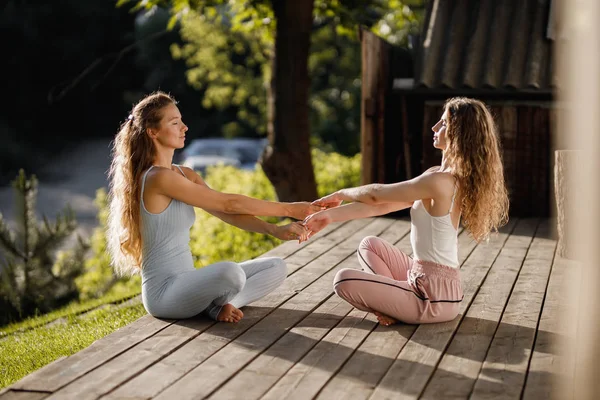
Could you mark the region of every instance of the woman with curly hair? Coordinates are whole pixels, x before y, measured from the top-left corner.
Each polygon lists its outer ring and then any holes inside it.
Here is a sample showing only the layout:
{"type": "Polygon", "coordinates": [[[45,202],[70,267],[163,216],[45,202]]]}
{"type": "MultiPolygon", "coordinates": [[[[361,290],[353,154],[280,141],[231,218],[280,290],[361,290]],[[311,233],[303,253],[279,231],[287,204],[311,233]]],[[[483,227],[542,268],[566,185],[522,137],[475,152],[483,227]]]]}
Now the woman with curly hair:
{"type": "Polygon", "coordinates": [[[459,272],[457,233],[460,221],[478,243],[486,240],[490,234],[508,221],[509,202],[503,172],[499,140],[492,116],[483,102],[469,98],[452,98],[447,101],[440,121],[433,128],[433,146],[443,151],[441,165],[430,169],[414,179],[392,184],[372,184],[354,188],[342,189],[312,203],[317,205],[331,207],[306,218],[304,222],[309,231],[317,232],[331,222],[381,215],[411,207],[411,242],[414,259],[410,257],[382,239],[372,236],[364,238],[358,249],[358,258],[363,270],[345,269],[339,271],[334,280],[334,289],[337,294],[358,309],[375,313],[380,323],[386,325],[401,321],[407,323],[430,323],[452,320],[457,316],[463,293],[459,272]],[[344,200],[352,203],[339,206],[344,200]]]}
{"type": "Polygon", "coordinates": [[[248,231],[270,234],[282,240],[305,239],[308,233],[298,221],[282,226],[268,223],[254,216],[285,216],[300,220],[322,208],[306,202],[290,203],[269,202],[240,195],[224,193],[212,190],[194,170],[171,163],[175,149],[183,148],[187,130],[175,100],[167,93],[157,92],[145,97],[134,106],[128,118],[122,125],[114,141],[110,171],[110,203],[108,225],[108,243],[113,265],[119,275],[142,274],[142,298],[144,306],[151,315],[163,318],[188,318],[203,312],[217,321],[237,322],[244,316],[240,308],[268,294],[281,284],[287,275],[286,263],[280,258],[262,258],[239,263],[224,261],[195,270],[189,243],[189,232],[195,220],[194,207],[201,208],[228,223],[248,231]]]}

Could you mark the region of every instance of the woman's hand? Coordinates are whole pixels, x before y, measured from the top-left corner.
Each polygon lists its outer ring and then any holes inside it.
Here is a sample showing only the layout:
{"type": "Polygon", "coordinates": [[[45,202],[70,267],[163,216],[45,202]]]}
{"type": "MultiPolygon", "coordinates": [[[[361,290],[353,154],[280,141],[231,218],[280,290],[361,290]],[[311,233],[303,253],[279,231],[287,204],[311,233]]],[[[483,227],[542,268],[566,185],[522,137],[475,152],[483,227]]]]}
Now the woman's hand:
{"type": "Polygon", "coordinates": [[[340,193],[339,192],[335,192],[331,194],[330,194],[312,202],[313,205],[320,206],[324,208],[331,208],[339,206],[342,204],[343,200],[340,193]]]}
{"type": "Polygon", "coordinates": [[[303,221],[307,216],[322,210],[324,207],[317,205],[312,204],[308,202],[294,202],[292,203],[288,203],[289,212],[288,216],[297,220],[303,221]]]}
{"type": "Polygon", "coordinates": [[[329,223],[333,222],[330,213],[325,210],[322,211],[318,212],[307,217],[303,222],[303,223],[306,228],[310,233],[310,235],[317,233],[326,227],[329,223]]]}
{"type": "Polygon", "coordinates": [[[300,222],[294,222],[289,224],[276,227],[273,236],[281,240],[295,240],[297,239],[300,243],[309,239],[310,233],[300,222]]]}

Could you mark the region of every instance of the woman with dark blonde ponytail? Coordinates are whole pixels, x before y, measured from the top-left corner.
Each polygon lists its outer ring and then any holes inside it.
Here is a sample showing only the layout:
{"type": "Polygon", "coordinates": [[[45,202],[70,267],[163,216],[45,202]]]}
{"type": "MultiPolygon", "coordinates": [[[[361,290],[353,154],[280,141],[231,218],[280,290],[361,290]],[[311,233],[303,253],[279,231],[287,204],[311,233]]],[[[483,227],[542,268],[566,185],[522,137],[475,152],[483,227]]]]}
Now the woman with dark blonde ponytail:
{"type": "Polygon", "coordinates": [[[358,249],[358,257],[363,270],[345,269],[339,271],[334,280],[334,289],[337,294],[358,309],[375,313],[382,324],[389,325],[399,320],[408,323],[428,323],[452,320],[457,316],[463,293],[459,272],[457,233],[460,221],[477,243],[486,240],[490,234],[508,221],[509,202],[503,172],[499,140],[493,119],[485,104],[478,100],[460,97],[447,100],[440,120],[433,128],[433,146],[443,152],[441,165],[430,169],[414,179],[392,184],[375,184],[341,190],[316,201],[312,204],[333,208],[318,212],[306,218],[304,222],[309,231],[317,232],[331,222],[380,215],[411,207],[411,240],[414,260],[383,239],[371,236],[364,239],[358,249]],[[338,207],[345,200],[353,203],[338,207]]]}
{"type": "Polygon", "coordinates": [[[240,308],[268,294],[282,283],[288,273],[283,260],[278,258],[262,258],[239,263],[223,261],[200,269],[194,269],[189,242],[189,231],[195,220],[194,207],[202,208],[226,222],[245,230],[272,235],[283,240],[305,240],[309,233],[298,221],[282,226],[267,223],[255,216],[282,216],[300,220],[322,208],[305,202],[285,203],[264,201],[240,195],[223,193],[210,189],[198,174],[188,168],[172,164],[174,151],[184,146],[187,129],[175,100],[167,93],[157,92],[147,96],[134,106],[128,118],[122,125],[114,141],[110,171],[110,204],[108,230],[109,249],[116,272],[120,275],[142,274],[142,301],[147,311],[156,317],[171,318],[189,318],[202,312],[219,321],[237,322],[244,316],[240,308]]]}

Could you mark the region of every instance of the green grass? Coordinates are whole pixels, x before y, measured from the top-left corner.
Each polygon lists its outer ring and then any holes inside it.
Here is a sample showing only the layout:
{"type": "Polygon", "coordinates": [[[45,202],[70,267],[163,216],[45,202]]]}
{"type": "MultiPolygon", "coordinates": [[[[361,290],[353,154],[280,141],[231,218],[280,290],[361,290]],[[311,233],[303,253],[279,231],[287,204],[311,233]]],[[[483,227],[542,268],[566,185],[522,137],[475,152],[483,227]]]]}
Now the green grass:
{"type": "Polygon", "coordinates": [[[61,357],[71,355],[87,347],[95,341],[136,320],[147,313],[140,302],[134,305],[126,306],[109,305],[79,316],[65,315],[66,321],[45,327],[40,327],[22,332],[16,332],[0,341],[0,388],[8,386],[25,376],[61,357]]]}
{"type": "Polygon", "coordinates": [[[86,312],[105,304],[115,304],[126,300],[140,293],[139,288],[126,292],[110,292],[106,295],[100,298],[83,301],[76,301],[71,303],[66,306],[52,312],[38,316],[30,317],[22,321],[4,326],[0,328],[0,339],[17,332],[23,331],[39,327],[61,318],[70,317],[86,312]]]}

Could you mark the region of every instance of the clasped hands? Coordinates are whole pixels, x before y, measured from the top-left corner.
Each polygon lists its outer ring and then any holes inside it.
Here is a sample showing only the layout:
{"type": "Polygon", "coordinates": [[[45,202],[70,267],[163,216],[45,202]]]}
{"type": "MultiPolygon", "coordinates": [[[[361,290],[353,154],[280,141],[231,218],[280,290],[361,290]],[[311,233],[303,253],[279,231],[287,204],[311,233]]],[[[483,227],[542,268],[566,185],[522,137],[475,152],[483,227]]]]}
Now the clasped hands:
{"type": "Polygon", "coordinates": [[[276,236],[283,240],[298,240],[299,243],[306,241],[313,235],[320,231],[332,222],[331,216],[326,211],[331,208],[341,205],[342,201],[336,192],[316,200],[311,203],[307,202],[303,202],[291,203],[295,210],[293,217],[301,221],[291,223],[280,227],[283,230],[276,236]]]}

